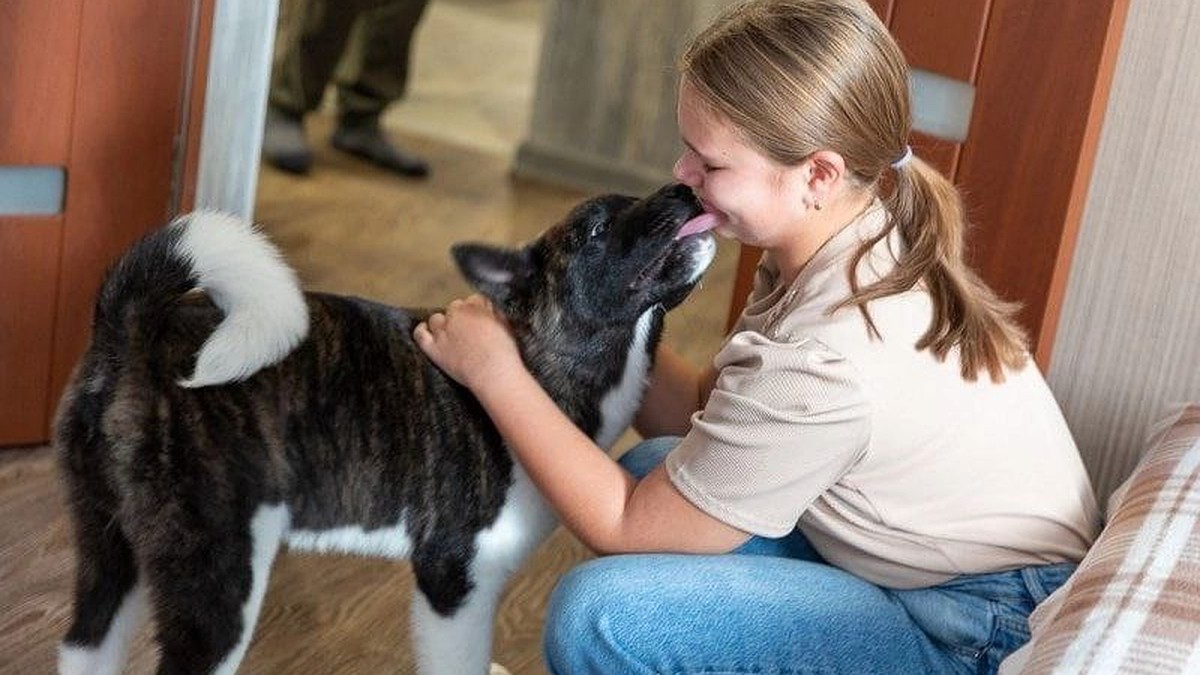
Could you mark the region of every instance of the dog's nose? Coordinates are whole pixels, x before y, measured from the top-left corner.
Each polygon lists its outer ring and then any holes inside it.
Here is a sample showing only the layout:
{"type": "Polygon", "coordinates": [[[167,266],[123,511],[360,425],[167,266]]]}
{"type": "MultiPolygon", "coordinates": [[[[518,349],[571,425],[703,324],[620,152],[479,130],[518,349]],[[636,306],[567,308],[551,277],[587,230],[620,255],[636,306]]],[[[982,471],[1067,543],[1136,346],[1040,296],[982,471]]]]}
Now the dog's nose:
{"type": "Polygon", "coordinates": [[[667,192],[668,196],[680,199],[695,199],[694,194],[691,188],[684,184],[680,183],[676,183],[669,186],[669,188],[667,192]]]}
{"type": "Polygon", "coordinates": [[[661,192],[666,198],[680,201],[697,210],[702,208],[692,189],[687,185],[680,183],[676,183],[664,187],[661,192]]]}

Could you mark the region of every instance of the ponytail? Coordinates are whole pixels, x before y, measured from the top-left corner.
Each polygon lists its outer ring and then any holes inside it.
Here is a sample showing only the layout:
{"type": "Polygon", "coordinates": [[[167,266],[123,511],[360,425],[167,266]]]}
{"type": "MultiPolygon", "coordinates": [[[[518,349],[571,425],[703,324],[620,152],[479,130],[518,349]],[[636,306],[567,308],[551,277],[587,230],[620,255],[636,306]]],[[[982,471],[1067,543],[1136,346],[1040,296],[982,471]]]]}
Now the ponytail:
{"type": "Polygon", "coordinates": [[[869,330],[878,337],[879,333],[865,307],[869,301],[903,292],[923,283],[934,305],[931,325],[915,345],[917,349],[928,349],[940,360],[944,360],[954,347],[958,346],[963,379],[974,381],[985,368],[994,382],[1003,382],[1005,369],[1020,369],[1028,360],[1027,337],[1013,317],[1020,305],[1002,301],[964,261],[964,238],[966,223],[962,201],[956,187],[936,169],[914,157],[895,168],[896,185],[885,201],[891,219],[885,230],[858,249],[850,267],[851,296],[836,307],[857,306],[867,322],[869,330]],[[862,259],[877,242],[897,227],[907,248],[892,273],[863,289],[858,287],[855,271],[862,259]]]}

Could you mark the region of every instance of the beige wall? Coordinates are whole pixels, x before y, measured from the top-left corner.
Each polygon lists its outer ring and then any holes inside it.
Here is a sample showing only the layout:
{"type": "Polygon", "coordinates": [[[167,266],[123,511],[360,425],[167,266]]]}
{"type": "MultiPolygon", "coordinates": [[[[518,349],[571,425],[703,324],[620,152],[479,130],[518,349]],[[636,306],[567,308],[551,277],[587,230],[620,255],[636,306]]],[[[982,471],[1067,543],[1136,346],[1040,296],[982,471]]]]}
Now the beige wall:
{"type": "Polygon", "coordinates": [[[1132,1],[1068,286],[1049,374],[1050,384],[1063,407],[1100,493],[1104,496],[1129,472],[1144,444],[1149,425],[1180,400],[1200,400],[1200,76],[1200,52],[1194,46],[1200,38],[1200,15],[1193,0],[1132,1]]]}
{"type": "Polygon", "coordinates": [[[517,174],[601,191],[618,190],[642,194],[670,179],[670,170],[681,147],[675,120],[677,80],[676,58],[688,40],[734,0],[554,0],[548,4],[532,119],[527,137],[518,150],[514,169],[517,174]]]}

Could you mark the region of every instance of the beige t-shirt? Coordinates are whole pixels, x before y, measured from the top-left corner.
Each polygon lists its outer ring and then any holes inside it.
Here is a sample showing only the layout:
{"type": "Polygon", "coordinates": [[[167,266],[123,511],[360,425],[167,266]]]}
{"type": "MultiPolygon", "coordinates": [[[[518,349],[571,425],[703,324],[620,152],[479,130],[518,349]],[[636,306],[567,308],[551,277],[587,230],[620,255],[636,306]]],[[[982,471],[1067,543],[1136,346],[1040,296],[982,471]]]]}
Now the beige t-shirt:
{"type": "MultiPolygon", "coordinates": [[[[932,309],[928,293],[922,288],[870,302],[868,309],[883,340],[871,337],[860,311],[853,306],[828,315],[826,310],[851,294],[846,270],[858,245],[886,225],[886,211],[878,202],[821,247],[788,288],[780,285],[769,255],[762,260],[748,306],[714,361],[720,375],[705,408],[694,415],[692,429],[665,462],[672,482],[688,500],[717,519],[762,537],[781,537],[798,527],[828,562],[875,583],[899,589],[935,585],[958,575],[1081,560],[1098,531],[1100,518],[1092,488],[1064,419],[1034,362],[995,385],[985,371],[974,383],[962,380],[957,350],[943,362],[913,347],[929,326],[932,309]]],[[[863,287],[890,271],[904,244],[895,230],[877,244],[858,266],[858,279],[863,287]]]]}

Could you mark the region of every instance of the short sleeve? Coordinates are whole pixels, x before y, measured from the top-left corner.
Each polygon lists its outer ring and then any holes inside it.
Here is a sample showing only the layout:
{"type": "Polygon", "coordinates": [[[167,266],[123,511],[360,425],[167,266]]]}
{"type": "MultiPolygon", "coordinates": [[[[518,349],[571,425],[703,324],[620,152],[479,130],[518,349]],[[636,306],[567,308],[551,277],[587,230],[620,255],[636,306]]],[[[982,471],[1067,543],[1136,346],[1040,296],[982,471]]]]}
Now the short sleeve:
{"type": "Polygon", "coordinates": [[[719,520],[750,533],[768,537],[780,537],[790,532],[811,503],[849,471],[864,456],[870,439],[870,420],[867,402],[853,364],[818,340],[807,338],[792,342],[778,342],[750,330],[734,334],[714,359],[719,376],[704,410],[693,417],[691,430],[666,460],[667,473],[677,489],[694,505],[719,520]]]}

